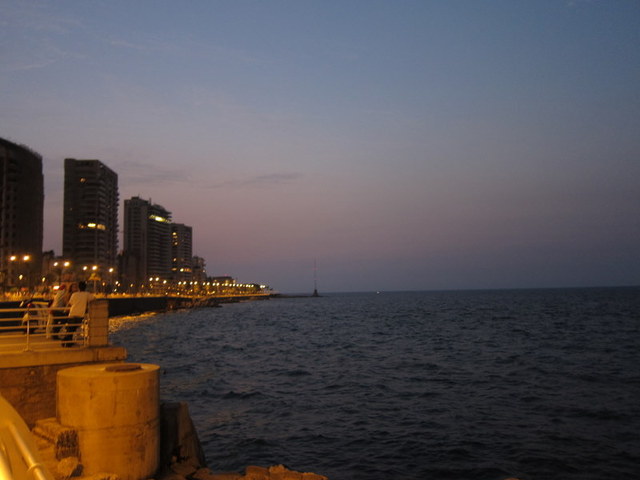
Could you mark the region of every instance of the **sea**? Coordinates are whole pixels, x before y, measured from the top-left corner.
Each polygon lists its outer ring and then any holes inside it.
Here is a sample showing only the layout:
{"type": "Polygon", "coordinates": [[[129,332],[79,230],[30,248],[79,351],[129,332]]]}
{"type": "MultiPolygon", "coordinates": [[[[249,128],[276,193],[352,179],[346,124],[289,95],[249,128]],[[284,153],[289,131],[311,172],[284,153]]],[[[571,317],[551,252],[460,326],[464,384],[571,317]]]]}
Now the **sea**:
{"type": "Polygon", "coordinates": [[[278,298],[146,316],[111,319],[111,343],[128,348],[129,361],[160,364],[161,400],[187,402],[211,470],[242,472],[247,465],[283,465],[295,471],[319,473],[332,480],[435,479],[503,480],[512,477],[524,480],[640,478],[640,287],[622,288],[554,289],[471,291],[340,293],[312,297],[278,298]]]}

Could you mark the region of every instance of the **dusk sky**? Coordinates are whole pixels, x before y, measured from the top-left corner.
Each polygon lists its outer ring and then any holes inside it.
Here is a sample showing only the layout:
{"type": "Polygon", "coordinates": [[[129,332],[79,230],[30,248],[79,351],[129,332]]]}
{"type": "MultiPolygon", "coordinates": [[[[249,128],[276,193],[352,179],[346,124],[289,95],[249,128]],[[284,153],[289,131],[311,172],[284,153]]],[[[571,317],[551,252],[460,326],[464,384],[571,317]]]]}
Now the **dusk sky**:
{"type": "Polygon", "coordinates": [[[633,0],[305,1],[50,1],[0,0],[0,136],[30,147],[43,156],[45,183],[45,249],[62,254],[63,158],[99,159],[119,174],[120,201],[138,195],[171,210],[173,221],[194,227],[194,253],[205,258],[209,275],[231,275],[244,282],[266,283],[280,292],[311,292],[316,260],[319,291],[354,291],[640,285],[640,2],[633,0]]]}

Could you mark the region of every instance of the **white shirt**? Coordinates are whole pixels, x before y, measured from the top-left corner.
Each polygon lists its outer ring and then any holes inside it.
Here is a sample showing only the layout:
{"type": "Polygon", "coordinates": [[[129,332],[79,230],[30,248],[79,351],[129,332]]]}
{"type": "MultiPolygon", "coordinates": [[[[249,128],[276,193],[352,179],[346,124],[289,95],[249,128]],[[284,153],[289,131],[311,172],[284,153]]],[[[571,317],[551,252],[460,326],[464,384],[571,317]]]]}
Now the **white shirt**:
{"type": "Polygon", "coordinates": [[[94,300],[95,296],[88,292],[84,291],[80,291],[72,294],[69,300],[69,306],[71,307],[69,313],[69,317],[84,317],[87,310],[88,303],[94,300]]]}

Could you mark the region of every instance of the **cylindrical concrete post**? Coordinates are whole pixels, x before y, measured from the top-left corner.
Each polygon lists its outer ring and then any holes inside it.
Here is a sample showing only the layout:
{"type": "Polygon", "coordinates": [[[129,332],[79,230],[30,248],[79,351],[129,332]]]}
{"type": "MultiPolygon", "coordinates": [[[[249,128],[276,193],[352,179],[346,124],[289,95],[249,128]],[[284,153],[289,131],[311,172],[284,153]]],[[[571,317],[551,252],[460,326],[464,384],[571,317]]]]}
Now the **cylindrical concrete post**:
{"type": "Polygon", "coordinates": [[[83,476],[106,472],[117,474],[122,480],[140,480],[152,477],[158,468],[160,439],[159,418],[159,366],[150,364],[97,364],[60,370],[57,376],[57,419],[60,424],[77,430],[81,457],[80,461],[83,466],[83,476]]]}

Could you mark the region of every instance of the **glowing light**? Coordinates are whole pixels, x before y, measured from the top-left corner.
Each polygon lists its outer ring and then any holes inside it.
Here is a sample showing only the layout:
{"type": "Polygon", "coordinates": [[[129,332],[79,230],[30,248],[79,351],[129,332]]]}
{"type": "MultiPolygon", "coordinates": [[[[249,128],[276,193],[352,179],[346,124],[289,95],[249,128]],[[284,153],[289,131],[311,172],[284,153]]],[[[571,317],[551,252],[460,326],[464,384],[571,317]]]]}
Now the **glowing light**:
{"type": "Polygon", "coordinates": [[[81,229],[91,229],[106,230],[106,226],[103,224],[101,224],[93,222],[90,222],[86,224],[80,224],[77,226],[81,229]]]}

